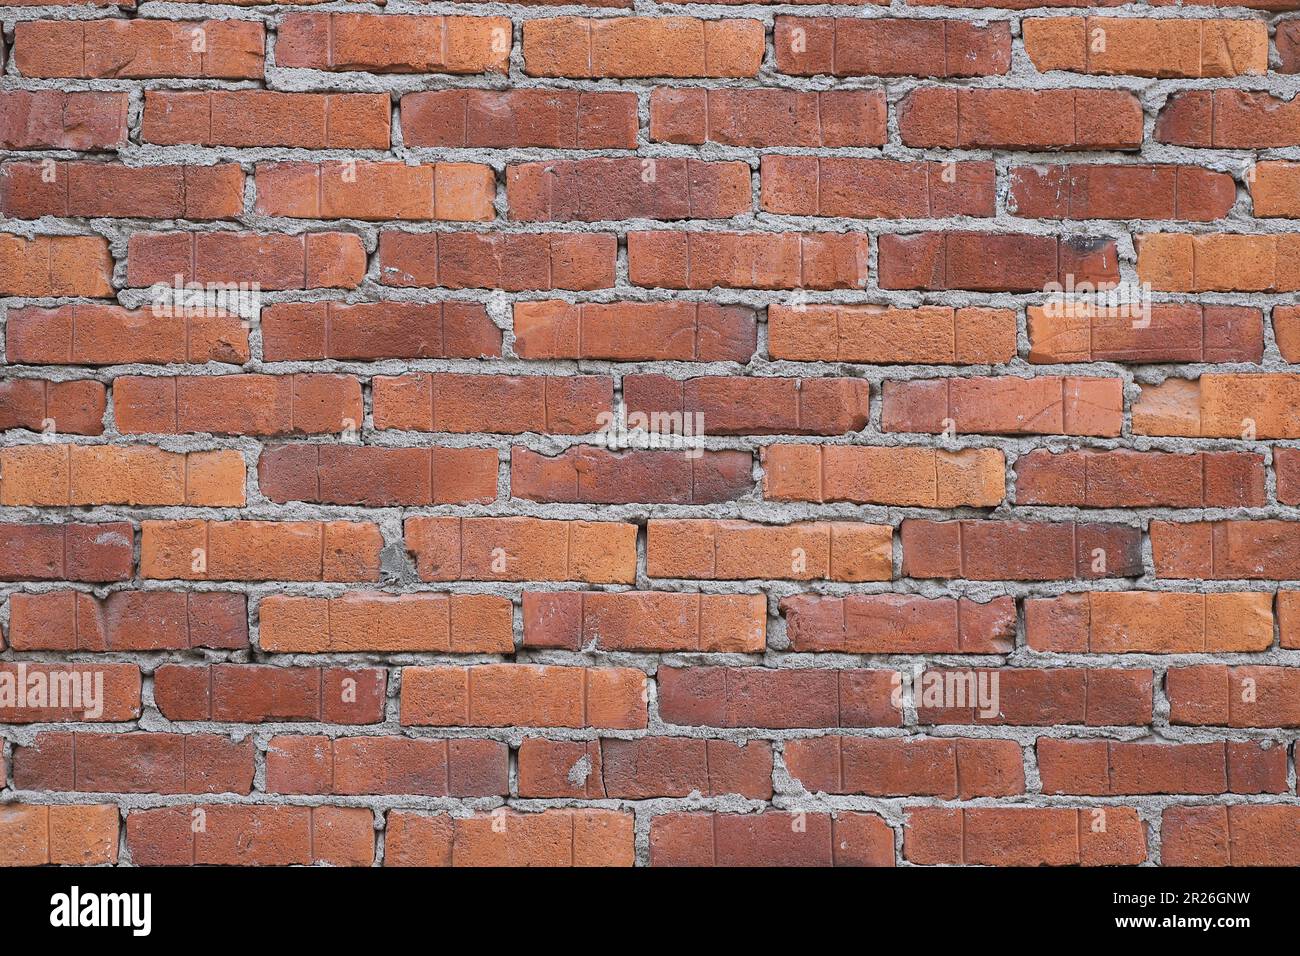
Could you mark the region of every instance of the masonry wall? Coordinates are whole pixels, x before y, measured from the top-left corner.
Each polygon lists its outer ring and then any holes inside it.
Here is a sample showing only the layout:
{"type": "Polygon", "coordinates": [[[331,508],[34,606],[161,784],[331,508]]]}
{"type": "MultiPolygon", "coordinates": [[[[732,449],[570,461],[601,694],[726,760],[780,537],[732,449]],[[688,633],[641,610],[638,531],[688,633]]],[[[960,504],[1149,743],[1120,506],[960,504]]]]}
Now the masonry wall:
{"type": "Polygon", "coordinates": [[[1241,6],[1054,4],[679,5],[611,0],[590,6],[391,2],[3,6],[0,456],[0,864],[1118,864],[1300,864],[1294,746],[1300,713],[1300,374],[1300,228],[1300,1],[1261,0],[1241,6]],[[606,426],[624,410],[704,429],[703,448],[621,448],[606,426]],[[260,314],[166,308],[158,284],[254,290],[260,314]],[[1139,301],[1089,305],[1054,293],[1119,283],[1139,301]]]}

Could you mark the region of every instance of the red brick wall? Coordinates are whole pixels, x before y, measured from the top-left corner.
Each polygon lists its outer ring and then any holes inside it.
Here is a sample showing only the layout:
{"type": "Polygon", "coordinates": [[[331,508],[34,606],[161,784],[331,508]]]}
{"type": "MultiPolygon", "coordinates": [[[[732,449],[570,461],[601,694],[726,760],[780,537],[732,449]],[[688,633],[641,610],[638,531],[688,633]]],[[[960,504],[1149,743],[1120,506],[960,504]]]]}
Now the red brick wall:
{"type": "Polygon", "coordinates": [[[274,4],[154,11],[155,3],[6,7],[0,104],[0,626],[0,863],[237,864],[1300,864],[1300,821],[1292,754],[1300,712],[1300,379],[1300,228],[1298,0],[1253,0],[1240,8],[1065,2],[1023,13],[989,0],[725,9],[605,0],[565,17],[540,2],[393,9],[341,2],[290,12],[274,4]],[[620,409],[701,423],[703,450],[607,448],[601,430],[620,409]],[[159,310],[158,284],[253,285],[258,313],[159,310]],[[1058,287],[1141,285],[1145,312],[1059,301],[1058,287]]]}

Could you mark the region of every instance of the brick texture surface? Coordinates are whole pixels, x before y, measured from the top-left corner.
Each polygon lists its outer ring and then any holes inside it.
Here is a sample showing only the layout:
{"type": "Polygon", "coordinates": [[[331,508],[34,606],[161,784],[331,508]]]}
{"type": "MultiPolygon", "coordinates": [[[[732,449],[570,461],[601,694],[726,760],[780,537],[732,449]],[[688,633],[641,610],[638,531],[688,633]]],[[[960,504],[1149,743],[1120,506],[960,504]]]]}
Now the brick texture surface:
{"type": "Polygon", "coordinates": [[[1300,20],[1300,0],[1195,6],[1161,0],[662,4],[654,0],[415,4],[59,0],[0,10],[0,865],[669,866],[1300,865],[1300,369],[1300,20]]]}

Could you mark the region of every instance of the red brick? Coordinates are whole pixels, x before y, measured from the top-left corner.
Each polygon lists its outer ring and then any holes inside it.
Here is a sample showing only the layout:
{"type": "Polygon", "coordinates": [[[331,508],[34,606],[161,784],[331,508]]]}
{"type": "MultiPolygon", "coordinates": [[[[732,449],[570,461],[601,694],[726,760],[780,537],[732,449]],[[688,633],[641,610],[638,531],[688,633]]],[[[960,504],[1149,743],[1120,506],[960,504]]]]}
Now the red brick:
{"type": "Polygon", "coordinates": [[[855,90],[804,92],[775,88],[741,90],[657,87],[651,92],[649,133],[652,140],[692,144],[709,142],[748,147],[790,146],[819,147],[878,146],[885,144],[887,108],[883,92],[876,90],[855,90]]]}
{"type": "Polygon", "coordinates": [[[893,694],[895,672],[881,669],[848,669],[736,667],[697,665],[688,667],[661,667],[657,673],[659,712],[666,724],[720,727],[754,727],[771,729],[900,726],[903,716],[893,694]]]}
{"type": "Polygon", "coordinates": [[[752,205],[749,164],[741,162],[706,162],[694,159],[650,158],[606,158],[514,164],[507,168],[507,199],[510,220],[519,221],[599,221],[631,218],[672,219],[724,219],[750,212],[752,205]]]}
{"type": "Polygon", "coordinates": [[[252,723],[290,721],[318,721],[349,724],[369,724],[382,722],[387,674],[382,668],[347,669],[332,667],[298,667],[240,664],[218,664],[199,666],[164,664],[154,672],[154,695],[159,711],[170,720],[252,723]]]}
{"type": "Polygon", "coordinates": [[[400,105],[403,140],[409,146],[438,147],[541,147],[578,149],[635,148],[638,125],[637,102],[634,93],[538,89],[503,90],[459,89],[409,93],[401,96],[400,105]]]}
{"type": "Polygon", "coordinates": [[[33,594],[15,593],[10,596],[10,618],[9,643],[14,650],[87,651],[144,651],[201,648],[236,650],[248,647],[248,627],[245,595],[226,592],[114,591],[100,600],[88,593],[65,590],[33,594]]]}
{"type": "Polygon", "coordinates": [[[817,290],[861,288],[868,280],[868,240],[866,234],[816,233],[629,232],[628,237],[629,276],[635,285],[674,289],[708,289],[712,287],[767,290],[804,288],[817,290]]]}
{"type": "Polygon", "coordinates": [[[506,663],[471,666],[405,667],[402,672],[401,723],[406,726],[508,726],[636,729],[646,727],[646,677],[639,669],[610,667],[569,667],[506,663]]]}
{"type": "Polygon", "coordinates": [[[291,13],[281,17],[277,32],[276,65],[334,71],[363,71],[383,73],[443,73],[462,74],[506,72],[511,46],[511,23],[506,17],[416,16],[334,13],[291,13]]]}
{"type": "Polygon", "coordinates": [[[782,599],[779,606],[787,621],[787,636],[792,650],[803,652],[878,653],[1009,653],[1015,645],[1016,613],[1014,600],[1003,596],[982,604],[967,598],[935,598],[898,594],[857,594],[841,597],[801,594],[782,599]]]}
{"type": "Polygon", "coordinates": [[[258,464],[258,481],[261,492],[274,502],[304,501],[372,506],[415,505],[492,502],[497,498],[498,455],[495,449],[467,448],[386,448],[356,445],[290,444],[264,448],[258,464]]]}
{"type": "Polygon", "coordinates": [[[260,21],[231,19],[180,22],[148,18],[126,19],[103,19],[64,21],[21,21],[15,28],[13,52],[15,66],[26,77],[50,77],[132,79],[179,77],[230,79],[261,79],[263,75],[264,32],[260,21]]]}
{"type": "Polygon", "coordinates": [[[489,595],[420,593],[398,595],[353,591],[334,598],[269,595],[260,604],[259,646],[263,651],[299,653],[341,653],[369,651],[402,652],[513,653],[512,611],[509,599],[489,595]]]}
{"type": "Polygon", "coordinates": [[[749,362],[758,343],[755,310],[741,306],[723,306],[710,303],[665,302],[569,303],[561,299],[514,303],[515,353],[522,358],[553,359],[605,359],[615,361],[643,361],[660,360],[749,362]]]}
{"type": "Polygon", "coordinates": [[[438,740],[391,737],[344,737],[340,738],[275,736],[267,744],[267,791],[276,793],[333,795],[402,794],[467,797],[502,795],[508,794],[508,747],[501,742],[469,739],[438,740]]]}
{"type": "Polygon", "coordinates": [[[1005,21],[978,25],[957,20],[919,19],[800,17],[777,16],[774,31],[774,46],[777,69],[791,75],[956,77],[1005,74],[1011,65],[1011,28],[1005,21]]]}
{"type": "Polygon", "coordinates": [[[145,90],[140,136],[146,142],[170,145],[192,144],[208,146],[386,149],[390,146],[390,102],[387,93],[296,93],[253,89],[245,90],[180,91],[145,90]]]}
{"type": "Polygon", "coordinates": [[[539,812],[520,813],[510,812],[455,818],[446,815],[430,816],[395,809],[387,814],[386,866],[552,866],[632,866],[635,859],[633,814],[603,809],[552,809],[539,812]]]}
{"type": "Polygon", "coordinates": [[[526,72],[529,76],[620,78],[655,77],[751,77],[757,75],[764,51],[764,29],[757,20],[704,20],[687,17],[663,15],[651,17],[626,17],[591,19],[579,17],[527,20],[524,24],[522,46],[526,72]]]}
{"type": "Polygon", "coordinates": [[[503,234],[465,233],[406,233],[387,230],[380,233],[379,273],[382,284],[403,287],[494,288],[509,292],[560,289],[587,290],[613,287],[618,239],[612,234],[589,233],[503,234]]]}
{"type": "Polygon", "coordinates": [[[904,832],[903,856],[908,860],[920,865],[1083,866],[1137,865],[1147,859],[1146,827],[1135,809],[1119,806],[1079,809],[1070,808],[996,807],[964,808],[916,807],[908,809],[904,832]]]}
{"type": "Polygon", "coordinates": [[[894,832],[877,814],[842,811],[834,816],[828,813],[794,813],[769,811],[758,814],[675,812],[656,815],[652,820],[650,840],[652,866],[894,866],[894,832]]]}
{"type": "Polygon", "coordinates": [[[175,806],[130,812],[126,821],[126,841],[134,863],[145,866],[166,865],[276,866],[322,864],[337,866],[370,866],[374,860],[373,812],[367,808],[232,805],[207,805],[175,806]]]}
{"type": "Polygon", "coordinates": [[[811,792],[876,796],[932,796],[948,799],[1017,795],[1024,792],[1025,784],[1021,746],[1013,740],[976,739],[872,738],[827,736],[787,741],[783,754],[790,774],[811,792]]]}
{"type": "Polygon", "coordinates": [[[643,592],[526,592],[523,597],[524,647],[559,648],[575,651],[592,646],[611,651],[758,653],[766,648],[766,605],[762,595],[643,592]]]}
{"type": "Polygon", "coordinates": [[[572,521],[522,517],[446,517],[410,517],[405,522],[406,547],[414,555],[421,580],[431,581],[476,580],[518,581],[567,580],[594,583],[633,583],[637,562],[635,525],[620,522],[572,521]]]}

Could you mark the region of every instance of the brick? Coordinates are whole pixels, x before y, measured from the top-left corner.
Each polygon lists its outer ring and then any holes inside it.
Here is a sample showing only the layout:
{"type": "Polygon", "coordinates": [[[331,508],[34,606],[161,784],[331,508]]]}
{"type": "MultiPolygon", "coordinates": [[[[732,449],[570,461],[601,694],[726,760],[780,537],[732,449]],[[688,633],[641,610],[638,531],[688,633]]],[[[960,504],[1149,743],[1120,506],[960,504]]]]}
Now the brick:
{"type": "Polygon", "coordinates": [[[1253,168],[1253,178],[1248,179],[1253,213],[1257,217],[1277,217],[1296,218],[1300,209],[1295,195],[1300,186],[1300,164],[1276,161],[1257,162],[1253,168]]]}
{"type": "Polygon", "coordinates": [[[522,741],[518,749],[518,793],[524,798],[551,797],[602,798],[606,796],[601,773],[601,741],[565,741],[529,736],[522,741]]]}
{"type": "Polygon", "coordinates": [[[149,447],[130,447],[40,444],[0,449],[0,505],[64,506],[105,504],[222,506],[242,507],[245,502],[243,457],[238,451],[186,452],[172,453],[149,447]]]}
{"type": "Polygon", "coordinates": [[[774,31],[774,47],[777,70],[791,75],[964,77],[1005,74],[1011,65],[1011,29],[1006,21],[977,25],[958,20],[821,17],[812,18],[777,16],[774,31]]]}
{"type": "Polygon", "coordinates": [[[0,92],[0,148],[19,150],[44,149],[67,149],[83,151],[99,151],[115,149],[128,141],[128,94],[124,92],[66,92],[55,90],[9,90],[0,92]]]}
{"type": "Polygon", "coordinates": [[[694,458],[677,451],[645,451],[615,452],[587,446],[576,446],[553,458],[517,446],[511,452],[511,496],[535,501],[607,504],[629,502],[688,504],[712,504],[739,499],[753,490],[752,459],[747,451],[702,451],[694,458]]]}
{"type": "Polygon", "coordinates": [[[1120,449],[1109,451],[1082,450],[1053,453],[1045,449],[1037,449],[1016,460],[1016,502],[1026,504],[1095,507],[1259,507],[1266,504],[1264,462],[1260,455],[1237,452],[1196,452],[1188,454],[1120,449]]]}
{"type": "Polygon", "coordinates": [[[1300,502],[1300,454],[1296,449],[1282,448],[1274,448],[1274,468],[1277,480],[1276,492],[1279,503],[1294,505],[1300,502]]]}
{"type": "Polygon", "coordinates": [[[400,109],[403,138],[406,145],[428,147],[539,147],[581,149],[630,149],[636,146],[638,125],[636,96],[632,93],[541,89],[501,90],[457,89],[407,93],[400,98],[400,109]]]}
{"type": "Polygon", "coordinates": [[[844,216],[856,218],[939,218],[958,215],[978,217],[992,216],[995,211],[995,173],[991,162],[936,163],[914,163],[889,160],[768,155],[763,158],[761,168],[761,206],[764,211],[787,215],[818,216],[844,216]]]}
{"type": "Polygon", "coordinates": [[[602,359],[614,361],[651,361],[656,360],[748,362],[757,349],[757,324],[754,309],[742,306],[723,306],[710,303],[658,302],[573,303],[556,299],[514,303],[515,353],[525,359],[602,359]]]}
{"type": "Polygon", "coordinates": [[[1148,233],[1135,236],[1138,253],[1138,280],[1150,283],[1154,289],[1165,291],[1300,291],[1300,266],[1296,266],[1296,255],[1300,250],[1300,234],[1294,233],[1258,236],[1218,233],[1195,235],[1176,233],[1148,233]]]}
{"type": "Polygon", "coordinates": [[[630,374],[623,377],[623,398],[630,420],[637,412],[653,421],[675,423],[679,420],[700,423],[696,433],[714,435],[787,434],[835,435],[863,430],[868,420],[870,387],[866,380],[851,378],[798,378],[708,376],[679,380],[656,374],[630,374]]]}
{"type": "Polygon", "coordinates": [[[689,77],[751,77],[757,75],[764,50],[764,29],[757,20],[706,20],[674,16],[600,18],[564,17],[524,21],[522,46],[526,73],[531,76],[588,78],[689,77]]]}
{"type": "Polygon", "coordinates": [[[918,147],[1021,149],[1135,150],[1141,146],[1143,135],[1143,111],[1135,94],[1119,90],[1079,89],[1024,90],[923,87],[907,93],[898,105],[899,131],[903,145],[918,147]]]}
{"type": "Polygon", "coordinates": [[[865,287],[868,277],[868,242],[866,234],[814,233],[629,232],[628,237],[629,274],[633,284],[672,289],[708,289],[713,287],[768,290],[801,288],[821,290],[865,287]]]}
{"type": "Polygon", "coordinates": [[[131,167],[109,163],[67,162],[42,163],[9,162],[0,167],[0,207],[6,215],[19,219],[35,219],[45,216],[93,218],[112,217],[207,220],[236,218],[243,211],[244,176],[239,166],[233,163],[131,167]]]}
{"type": "Polygon", "coordinates": [[[286,376],[259,375],[138,377],[124,375],[114,381],[115,416],[119,429],[127,433],[182,434],[196,432],[264,435],[337,433],[358,428],[364,416],[359,380],[348,376],[306,373],[286,376]]]}
{"type": "Polygon", "coordinates": [[[37,735],[32,745],[17,748],[14,761],[15,781],[18,789],[93,792],[183,794],[250,793],[254,774],[254,750],[251,736],[237,743],[224,736],[212,734],[142,733],[119,734],[44,732],[37,735]]]}
{"type": "Polygon", "coordinates": [[[834,816],[828,813],[793,813],[769,811],[758,814],[673,812],[653,816],[650,836],[651,866],[893,866],[894,830],[877,814],[842,811],[834,816]]]}
{"type": "Polygon", "coordinates": [[[332,359],[373,360],[388,358],[472,358],[500,356],[502,336],[481,304],[456,302],[424,303],[392,301],[350,304],[326,301],[295,303],[275,303],[264,307],[260,313],[265,361],[299,361],[332,359]]]}
{"type": "Polygon", "coordinates": [[[1226,217],[1236,202],[1236,183],[1231,175],[1190,166],[1090,164],[1015,166],[1011,168],[1009,205],[1016,215],[1027,218],[1066,219],[1174,219],[1206,222],[1226,217]]]}
{"type": "Polygon", "coordinates": [[[10,803],[0,806],[0,866],[36,866],[50,863],[83,866],[114,864],[118,861],[119,817],[117,807],[110,804],[86,804],[43,806],[10,803]]]}
{"type": "Polygon", "coordinates": [[[652,519],[648,524],[646,573],[653,578],[690,578],[708,580],[732,580],[755,579],[861,581],[888,580],[892,577],[892,530],[889,526],[836,521],[812,521],[781,525],[766,525],[734,520],[688,519],[652,519]]]}
{"type": "Polygon", "coordinates": [[[759,653],[766,649],[766,606],[762,595],[643,592],[525,592],[523,598],[524,646],[577,651],[590,646],[609,651],[759,653]]]}
{"type": "Polygon", "coordinates": [[[297,147],[309,149],[387,149],[390,144],[390,105],[387,93],[297,93],[250,89],[198,91],[145,90],[140,136],[146,142],[168,145],[190,144],[208,146],[255,147],[297,147]]]}
{"type": "Polygon", "coordinates": [[[237,650],[249,647],[246,596],[231,592],[173,591],[115,591],[100,599],[83,592],[65,590],[31,594],[15,593],[10,596],[10,645],[16,650],[79,651],[83,652],[184,650],[203,648],[237,650]]]}
{"type": "Polygon", "coordinates": [[[249,805],[230,806],[211,805],[175,806],[133,811],[126,817],[126,841],[134,863],[144,866],[212,865],[269,866],[324,864],[335,866],[370,866],[374,860],[373,812],[367,808],[249,805]],[[202,828],[193,825],[201,818],[202,828]]]}
{"type": "Polygon", "coordinates": [[[967,289],[983,291],[1036,292],[1083,284],[1113,288],[1119,281],[1117,250],[1113,241],[1083,237],[1059,238],[1039,235],[960,232],[933,232],[908,235],[886,234],[879,239],[879,281],[882,289],[917,289],[922,290],[967,289]]]}
{"type": "Polygon", "coordinates": [[[334,13],[291,13],[281,17],[277,33],[276,62],[278,66],[333,71],[362,71],[382,73],[438,73],[465,74],[506,72],[511,46],[511,23],[506,17],[416,16],[334,13]]]}
{"type": "Polygon", "coordinates": [[[787,741],[783,755],[790,774],[811,792],[876,796],[933,796],[946,799],[1009,796],[1025,792],[1022,748],[1015,741],[987,739],[870,738],[825,736],[787,741]]]}
{"type": "Polygon", "coordinates": [[[879,146],[885,144],[887,108],[883,91],[851,90],[804,92],[775,88],[739,90],[657,87],[650,93],[650,139],[676,143],[701,144],[708,142],[747,147],[801,146],[809,147],[879,146]]]}
{"type": "Polygon", "coordinates": [[[1092,809],[1012,807],[949,808],[935,807],[909,807],[904,828],[903,856],[908,860],[919,865],[1086,866],[1136,865],[1147,859],[1146,828],[1135,809],[1119,806],[1092,809]]]}
{"type": "Polygon", "coordinates": [[[497,814],[455,818],[446,815],[428,816],[400,810],[388,812],[385,866],[632,866],[635,860],[633,814],[603,809],[551,809],[538,812],[497,814]]]}
{"type": "Polygon", "coordinates": [[[132,574],[134,530],[128,521],[98,523],[34,524],[0,523],[0,581],[29,581],[60,580],[96,583],[129,580],[132,574]]]}
{"type": "Polygon", "coordinates": [[[787,621],[787,635],[792,650],[802,652],[879,653],[1009,653],[1015,645],[1016,613],[1014,600],[1003,596],[982,604],[968,598],[928,597],[900,594],[855,594],[842,597],[802,594],[781,599],[780,609],[787,621]]]}
{"type": "Polygon", "coordinates": [[[210,314],[183,306],[131,309],[94,303],[77,303],[51,308],[29,307],[9,310],[6,331],[6,354],[10,362],[25,364],[111,365],[137,363],[160,364],[203,364],[209,362],[243,364],[250,359],[247,328],[234,316],[222,313],[210,314]]]}
{"type": "Polygon", "coordinates": [[[1172,806],[1164,809],[1162,819],[1162,864],[1168,866],[1294,866],[1299,857],[1293,835],[1298,822],[1296,807],[1279,805],[1255,806],[1250,805],[1224,806],[1172,806]]]}
{"type": "Polygon", "coordinates": [[[261,79],[263,75],[264,31],[261,23],[250,20],[227,19],[178,22],[143,18],[63,21],[36,20],[20,22],[14,31],[13,60],[19,71],[26,77],[49,77],[131,79],[182,77],[225,79],[261,79]]]}
{"type": "Polygon", "coordinates": [[[907,518],[901,525],[904,576],[927,578],[963,578],[973,580],[1061,580],[1140,576],[1142,572],[1141,529],[1118,524],[1067,522],[973,520],[945,521],[907,518]]]}
{"type": "Polygon", "coordinates": [[[612,234],[591,233],[503,234],[460,233],[405,233],[387,230],[381,232],[379,247],[379,273],[382,284],[401,287],[494,288],[509,292],[561,289],[587,290],[613,287],[618,239],[612,234]]]}
{"type": "Polygon", "coordinates": [[[1300,687],[1300,672],[1286,666],[1254,665],[1232,666],[1210,664],[1169,669],[1165,679],[1170,705],[1170,720],[1172,724],[1255,728],[1294,727],[1300,725],[1300,705],[1297,691],[1300,687]]]}
{"type": "Polygon", "coordinates": [[[259,645],[263,651],[299,653],[400,652],[513,653],[512,610],[508,599],[489,595],[416,593],[398,595],[354,591],[332,598],[268,595],[260,604],[259,645]]]}
{"type": "Polygon", "coordinates": [[[0,663],[0,724],[54,723],[59,722],[96,722],[117,723],[136,720],[141,716],[141,675],[138,665],[123,663],[55,664],[24,660],[0,663]]]}
{"type": "Polygon", "coordinates": [[[154,672],[154,699],[162,715],[172,721],[207,721],[248,723],[306,721],[351,724],[372,724],[382,722],[387,674],[383,668],[298,667],[242,664],[219,664],[196,666],[164,664],[154,672]]]}
{"type": "Polygon", "coordinates": [[[486,431],[499,434],[518,434],[535,431],[562,434],[584,434],[601,430],[604,416],[612,415],[613,380],[597,376],[525,376],[437,374],[418,373],[392,377],[379,376],[372,380],[375,428],[463,433],[486,431]]]}
{"type": "Polygon", "coordinates": [[[731,218],[751,211],[750,165],[742,162],[708,162],[692,159],[603,158],[514,164],[507,167],[507,200],[510,220],[551,222],[616,220],[628,218],[675,219],[731,218]]]}
{"type": "Polygon", "coordinates": [[[634,729],[646,727],[645,674],[632,668],[547,666],[508,663],[463,666],[405,667],[402,672],[401,723],[405,726],[508,726],[634,729]]]}
{"type": "Polygon", "coordinates": [[[276,736],[267,744],[267,790],[274,793],[327,795],[410,794],[439,797],[471,797],[508,794],[508,747],[501,742],[469,739],[438,740],[391,737],[347,737],[341,738],[276,736]]]}
{"type": "Polygon", "coordinates": [[[450,162],[412,165],[402,163],[347,160],[315,163],[293,162],[259,163],[256,168],[256,212],[267,216],[313,219],[488,221],[494,218],[495,177],[491,168],[483,164],[450,162]]]}
{"type": "Polygon", "coordinates": [[[261,492],[274,502],[304,501],[377,507],[461,503],[489,503],[497,498],[498,455],[495,449],[469,448],[387,448],[353,445],[289,444],[265,448],[258,463],[258,481],[261,492]]]}
{"type": "Polygon", "coordinates": [[[417,571],[421,580],[578,581],[590,583],[633,583],[636,570],[636,526],[620,522],[572,521],[522,517],[488,518],[457,518],[409,517],[404,524],[407,549],[416,556],[417,571]]]}
{"type": "Polygon", "coordinates": [[[743,746],[729,741],[665,737],[648,737],[635,740],[605,739],[601,741],[601,765],[606,793],[614,798],[643,799],[658,797],[685,797],[695,792],[710,796],[736,794],[753,799],[768,799],[771,795],[772,754],[768,743],[753,741],[743,746]]]}
{"type": "Polygon", "coordinates": [[[901,691],[916,700],[918,724],[1038,726],[1076,725],[1095,726],[1138,726],[1151,723],[1153,708],[1153,675],[1151,670],[1056,667],[1048,669],[1011,668],[1002,670],[934,668],[926,671],[901,691]]]}
{"type": "Polygon", "coordinates": [[[1173,435],[1195,437],[1228,437],[1240,439],[1290,438],[1300,434],[1293,407],[1293,397],[1300,384],[1300,377],[1290,373],[1244,374],[1205,373],[1198,379],[1167,378],[1162,384],[1144,386],[1133,407],[1133,430],[1135,434],[1173,435]]]}
{"type": "Polygon", "coordinates": [[[113,267],[107,241],[97,236],[36,236],[30,239],[6,233],[0,233],[0,295],[34,297],[76,296],[101,297],[112,295],[111,275],[113,267]]]}
{"type": "Polygon", "coordinates": [[[363,279],[367,265],[360,237],[351,233],[321,232],[292,235],[247,232],[163,233],[134,232],[129,239],[127,261],[127,285],[145,288],[160,282],[169,286],[178,281],[183,284],[256,283],[263,291],[321,288],[355,288],[363,279]]]}
{"type": "Polygon", "coordinates": [[[1064,70],[1088,74],[1186,78],[1224,77],[1267,73],[1268,67],[1268,35],[1265,23],[1247,20],[1111,18],[1107,17],[1065,17],[1057,18],[1026,18],[1022,23],[1026,53],[1039,71],[1064,70]]]}
{"type": "Polygon", "coordinates": [[[1152,744],[1095,740],[1067,740],[1040,738],[1037,744],[1038,760],[1044,792],[1087,795],[1216,794],[1227,792],[1261,792],[1255,789],[1239,790],[1232,786],[1232,768],[1261,754],[1272,754],[1269,786],[1285,791],[1285,750],[1278,746],[1263,751],[1255,744],[1223,742],[1178,744],[1152,744]]]}
{"type": "Polygon", "coordinates": [[[1298,525],[1284,520],[1236,520],[1182,523],[1155,520],[1149,526],[1156,576],[1170,578],[1289,580],[1295,577],[1297,566],[1294,548],[1298,525]]]}
{"type": "Polygon", "coordinates": [[[1292,144],[1300,133],[1300,104],[1265,92],[1222,89],[1183,91],[1171,95],[1157,118],[1155,136],[1157,141],[1190,147],[1241,148],[1285,147],[1292,144]]]}
{"type": "Polygon", "coordinates": [[[1050,434],[1113,437],[1120,435],[1123,418],[1123,383],[1119,378],[1039,376],[1035,378],[1001,377],[948,378],[906,381],[890,380],[884,383],[881,426],[885,432],[905,432],[975,434],[1050,434]]]}
{"type": "Polygon", "coordinates": [[[902,712],[893,695],[896,672],[879,669],[845,669],[696,666],[660,668],[657,675],[659,712],[665,723],[688,726],[786,728],[813,728],[901,726],[902,712]]]}
{"type": "Polygon", "coordinates": [[[42,379],[10,377],[0,381],[0,430],[23,429],[51,436],[60,434],[99,435],[103,432],[103,420],[106,407],[106,389],[102,383],[91,380],[47,381],[42,379]]]}
{"type": "Polygon", "coordinates": [[[869,305],[804,305],[797,307],[772,304],[768,309],[768,350],[772,357],[796,361],[843,361],[882,364],[1001,364],[1016,356],[1016,316],[1011,310],[1001,309],[924,306],[912,309],[869,305]]]}
{"type": "Polygon", "coordinates": [[[1263,355],[1263,318],[1260,310],[1240,306],[1173,303],[1148,303],[1145,307],[1133,305],[1099,308],[1080,302],[1058,302],[1043,306],[1029,306],[1027,312],[1031,347],[1028,358],[1031,363],[1062,363],[1102,361],[1144,364],[1162,362],[1260,362],[1263,355]]]}
{"type": "Polygon", "coordinates": [[[1004,498],[1004,462],[1002,452],[992,449],[969,449],[955,453],[926,448],[843,445],[776,444],[763,448],[764,497],[769,500],[810,501],[821,503],[847,501],[863,504],[909,505],[919,507],[997,506],[1004,498]]]}
{"type": "Polygon", "coordinates": [[[382,543],[378,526],[367,522],[325,521],[189,520],[145,520],[141,522],[141,574],[142,578],[193,580],[377,581],[379,576],[379,553],[382,543]]]}

